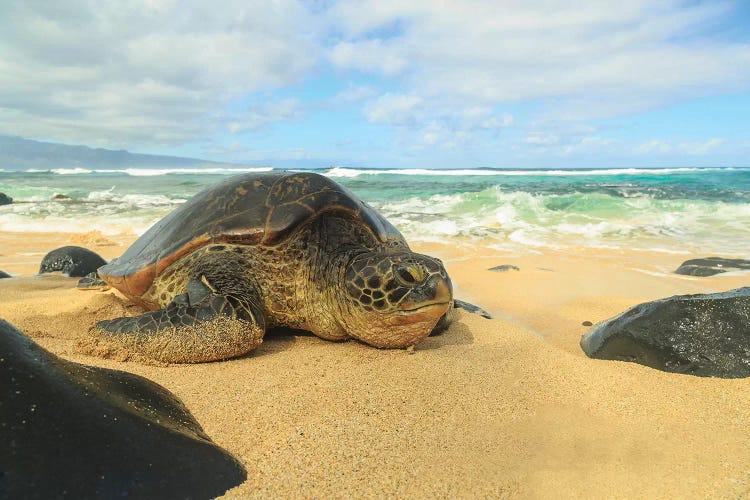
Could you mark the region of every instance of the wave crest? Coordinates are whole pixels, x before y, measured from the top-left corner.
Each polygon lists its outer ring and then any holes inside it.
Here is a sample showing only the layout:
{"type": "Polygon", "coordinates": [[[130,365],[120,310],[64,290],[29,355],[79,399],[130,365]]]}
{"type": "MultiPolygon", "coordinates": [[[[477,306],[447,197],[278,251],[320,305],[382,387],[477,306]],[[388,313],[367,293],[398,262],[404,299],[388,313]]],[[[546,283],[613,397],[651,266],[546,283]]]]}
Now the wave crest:
{"type": "Polygon", "coordinates": [[[488,168],[484,169],[360,169],[337,166],[327,170],[324,175],[340,178],[352,178],[364,175],[405,175],[436,176],[548,176],[555,177],[578,176],[610,176],[633,175],[664,175],[668,174],[710,171],[733,171],[742,170],[734,167],[710,168],[689,167],[671,168],[631,168],[609,169],[494,169],[488,168]]]}
{"type": "Polygon", "coordinates": [[[650,197],[626,198],[597,193],[574,193],[562,195],[536,194],[492,188],[476,193],[464,193],[453,195],[438,195],[372,204],[409,238],[426,241],[440,240],[447,236],[484,240],[496,245],[514,248],[521,247],[631,247],[646,244],[696,252],[719,251],[725,253],[744,254],[750,237],[750,203],[729,203],[701,200],[663,200],[650,197]]]}
{"type": "Polygon", "coordinates": [[[75,168],[37,169],[27,169],[20,172],[33,173],[45,173],[59,175],[79,175],[96,173],[99,174],[123,174],[131,176],[146,177],[160,176],[177,174],[198,175],[229,175],[241,173],[264,172],[275,170],[271,167],[220,167],[198,168],[138,168],[116,169],[90,169],[77,167],[75,168]]]}

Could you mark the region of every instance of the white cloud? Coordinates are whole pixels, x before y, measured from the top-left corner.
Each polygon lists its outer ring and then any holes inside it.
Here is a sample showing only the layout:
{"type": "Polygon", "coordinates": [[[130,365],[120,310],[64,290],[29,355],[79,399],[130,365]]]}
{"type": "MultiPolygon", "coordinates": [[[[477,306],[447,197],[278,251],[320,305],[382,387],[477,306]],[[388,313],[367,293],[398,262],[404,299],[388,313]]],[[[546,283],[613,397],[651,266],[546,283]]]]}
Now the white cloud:
{"type": "MultiPolygon", "coordinates": [[[[367,121],[393,126],[409,140],[435,146],[468,144],[481,137],[492,147],[508,127],[523,126],[527,109],[536,109],[527,133],[517,141],[523,147],[560,151],[615,147],[611,144],[585,142],[585,137],[602,137],[600,131],[584,129],[567,134],[537,123],[576,123],[640,112],[684,99],[750,89],[750,44],[716,36],[717,26],[733,12],[730,1],[654,0],[593,0],[572,6],[568,0],[499,0],[492,2],[453,0],[368,0],[312,3],[299,0],[229,0],[220,4],[197,0],[68,0],[59,3],[40,0],[8,0],[0,2],[0,133],[116,147],[171,145],[204,140],[224,131],[255,130],[281,120],[301,120],[306,109],[359,104],[367,121]],[[358,83],[321,103],[279,100],[245,110],[231,111],[250,94],[272,95],[274,89],[293,88],[310,75],[358,83]],[[537,103],[516,113],[508,103],[520,101],[537,103]]],[[[628,145],[630,153],[668,150],[700,155],[723,146],[710,141],[654,141],[628,145]]]]}
{"type": "Polygon", "coordinates": [[[334,96],[334,101],[342,102],[346,103],[357,102],[374,97],[378,94],[377,90],[370,86],[364,85],[350,85],[345,89],[334,96]]]}
{"type": "Polygon", "coordinates": [[[332,10],[343,37],[338,46],[346,47],[346,57],[331,59],[342,67],[392,75],[397,70],[405,74],[408,92],[427,99],[431,97],[488,105],[541,98],[550,99],[549,115],[570,119],[602,118],[640,111],[682,99],[750,87],[750,44],[701,37],[701,33],[730,11],[728,2],[709,2],[702,4],[678,0],[613,2],[609,0],[581,2],[573,8],[567,0],[510,0],[491,2],[441,1],[438,6],[433,1],[364,0],[339,4],[332,10]],[[396,66],[383,63],[390,61],[400,61],[396,66]]]}
{"type": "Polygon", "coordinates": [[[417,148],[423,144],[445,148],[453,148],[469,143],[479,135],[496,134],[499,129],[511,126],[514,122],[514,117],[509,113],[497,114],[490,106],[464,106],[447,102],[441,102],[435,99],[426,100],[414,95],[386,93],[366,103],[363,110],[367,120],[373,123],[383,123],[397,127],[400,137],[396,140],[417,148]]]}
{"type": "Polygon", "coordinates": [[[615,142],[614,140],[598,136],[586,136],[574,141],[570,142],[561,149],[560,153],[564,156],[582,152],[588,152],[601,151],[612,146],[615,142]]]}
{"type": "Polygon", "coordinates": [[[704,155],[709,154],[726,143],[726,140],[722,138],[713,138],[703,141],[695,141],[680,143],[678,147],[684,150],[687,154],[698,155],[704,155]]]}
{"type": "Polygon", "coordinates": [[[118,146],[150,144],[177,144],[204,138],[227,123],[226,108],[229,100],[250,92],[269,89],[299,81],[319,57],[316,25],[302,4],[294,0],[222,2],[221,8],[210,2],[155,0],[122,2],[113,0],[52,2],[12,0],[0,3],[0,133],[118,146]]]}
{"type": "Polygon", "coordinates": [[[652,139],[641,144],[636,147],[635,152],[641,154],[666,153],[670,153],[674,147],[670,143],[660,140],[652,139]]]}
{"type": "Polygon", "coordinates": [[[448,126],[444,123],[436,121],[432,121],[419,131],[418,136],[421,142],[415,141],[413,146],[417,148],[424,146],[440,147],[446,149],[452,149],[463,146],[470,142],[474,137],[473,131],[448,126]]]}
{"type": "Polygon", "coordinates": [[[407,61],[403,54],[401,47],[378,39],[373,39],[355,42],[339,42],[329,52],[329,58],[335,65],[365,71],[376,71],[388,75],[394,75],[402,72],[406,67],[407,61]]]}
{"type": "Polygon", "coordinates": [[[443,139],[447,132],[443,126],[435,122],[431,122],[425,129],[422,134],[422,140],[425,144],[429,145],[433,145],[437,143],[443,139]]]}
{"type": "Polygon", "coordinates": [[[555,135],[548,135],[538,134],[534,133],[536,134],[531,134],[525,137],[524,142],[528,144],[541,145],[556,144],[560,142],[560,138],[555,135]]]}
{"type": "Polygon", "coordinates": [[[370,122],[377,123],[385,123],[395,125],[406,125],[416,123],[419,115],[418,108],[422,101],[419,97],[412,95],[394,94],[386,93],[365,105],[364,112],[366,117],[370,122]]]}
{"type": "Polygon", "coordinates": [[[506,127],[510,127],[514,122],[514,116],[508,113],[504,113],[499,117],[493,116],[489,116],[482,120],[478,122],[479,127],[487,129],[501,128],[506,127]]]}
{"type": "Polygon", "coordinates": [[[254,131],[266,126],[277,122],[298,120],[302,118],[304,114],[302,107],[297,99],[286,99],[275,102],[266,103],[250,107],[246,112],[240,113],[235,116],[236,120],[229,123],[228,127],[231,133],[236,133],[248,130],[254,131]]]}
{"type": "Polygon", "coordinates": [[[682,141],[658,139],[651,139],[636,146],[634,151],[638,154],[658,154],[677,153],[691,155],[707,155],[719,148],[727,142],[725,138],[709,138],[711,139],[696,141],[682,141]]]}

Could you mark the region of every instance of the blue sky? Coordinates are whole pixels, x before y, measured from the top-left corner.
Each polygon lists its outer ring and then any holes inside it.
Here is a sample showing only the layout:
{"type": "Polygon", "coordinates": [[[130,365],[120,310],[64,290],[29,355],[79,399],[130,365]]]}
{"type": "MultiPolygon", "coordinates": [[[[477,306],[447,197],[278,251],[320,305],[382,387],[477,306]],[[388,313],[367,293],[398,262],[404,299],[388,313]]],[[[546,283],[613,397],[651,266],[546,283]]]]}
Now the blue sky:
{"type": "Polygon", "coordinates": [[[597,167],[750,166],[750,2],[654,0],[568,2],[561,0],[450,1],[367,0],[346,2],[228,1],[218,10],[215,3],[179,0],[38,2],[27,0],[0,3],[0,133],[45,140],[251,164],[322,166],[449,168],[498,167],[523,168],[597,167]]]}

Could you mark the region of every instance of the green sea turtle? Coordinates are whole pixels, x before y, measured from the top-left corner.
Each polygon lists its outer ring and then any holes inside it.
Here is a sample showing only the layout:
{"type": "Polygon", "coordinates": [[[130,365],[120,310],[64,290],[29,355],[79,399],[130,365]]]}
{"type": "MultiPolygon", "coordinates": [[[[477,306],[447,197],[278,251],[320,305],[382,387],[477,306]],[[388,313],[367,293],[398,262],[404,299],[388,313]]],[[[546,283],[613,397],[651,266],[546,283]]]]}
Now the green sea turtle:
{"type": "Polygon", "coordinates": [[[452,284],[440,260],[412,252],[402,235],[379,213],[330,178],[314,173],[271,172],[236,175],[199,193],[150,228],[121,257],[98,269],[101,279],[150,311],[141,315],[101,321],[94,326],[95,343],[118,347],[165,362],[204,362],[242,355],[259,345],[267,328],[279,326],[307,330],[329,341],[354,338],[376,347],[405,348],[423,341],[453,306],[452,284]]]}

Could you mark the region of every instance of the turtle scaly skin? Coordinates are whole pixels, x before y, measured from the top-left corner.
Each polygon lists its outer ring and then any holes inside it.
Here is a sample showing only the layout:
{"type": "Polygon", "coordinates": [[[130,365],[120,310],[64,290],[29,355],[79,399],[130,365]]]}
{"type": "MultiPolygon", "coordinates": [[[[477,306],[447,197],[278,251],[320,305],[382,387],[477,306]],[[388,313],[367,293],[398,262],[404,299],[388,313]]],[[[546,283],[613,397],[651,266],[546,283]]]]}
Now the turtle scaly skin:
{"type": "Polygon", "coordinates": [[[245,354],[259,345],[267,328],[280,326],[308,330],[324,339],[341,340],[353,337],[376,347],[408,347],[423,340],[452,306],[452,285],[440,260],[411,252],[402,235],[376,211],[327,177],[310,173],[266,173],[238,175],[202,192],[164,218],[142,236],[118,259],[98,270],[101,279],[150,311],[139,316],[100,321],[94,329],[98,342],[166,362],[198,362],[224,359],[245,354]]]}

